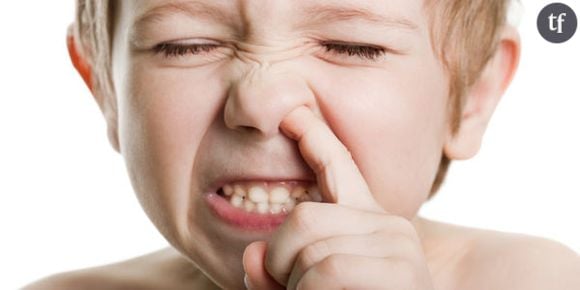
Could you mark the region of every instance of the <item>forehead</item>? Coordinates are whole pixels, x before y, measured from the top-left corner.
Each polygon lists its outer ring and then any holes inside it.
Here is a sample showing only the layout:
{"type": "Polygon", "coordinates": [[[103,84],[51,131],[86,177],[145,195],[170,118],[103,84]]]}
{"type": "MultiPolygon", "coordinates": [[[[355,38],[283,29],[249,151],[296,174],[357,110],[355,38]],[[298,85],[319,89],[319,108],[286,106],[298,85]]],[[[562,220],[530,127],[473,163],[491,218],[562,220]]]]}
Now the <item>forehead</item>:
{"type": "Polygon", "coordinates": [[[423,14],[423,1],[418,0],[289,0],[130,0],[121,2],[125,8],[123,14],[135,27],[163,20],[170,17],[181,16],[232,26],[250,26],[254,23],[267,19],[293,25],[297,29],[305,26],[338,22],[359,22],[391,29],[411,31],[420,29],[426,23],[423,14]]]}

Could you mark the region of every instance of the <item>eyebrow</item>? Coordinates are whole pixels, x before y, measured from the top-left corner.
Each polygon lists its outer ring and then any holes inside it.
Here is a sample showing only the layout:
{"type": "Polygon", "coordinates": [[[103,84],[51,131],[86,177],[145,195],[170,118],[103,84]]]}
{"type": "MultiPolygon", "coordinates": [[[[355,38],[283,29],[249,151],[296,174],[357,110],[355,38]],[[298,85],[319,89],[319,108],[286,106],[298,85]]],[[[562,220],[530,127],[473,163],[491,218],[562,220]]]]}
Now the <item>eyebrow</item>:
{"type": "Polygon", "coordinates": [[[366,8],[347,5],[336,6],[324,5],[313,5],[302,9],[308,24],[320,24],[347,21],[353,21],[358,20],[368,22],[390,28],[399,28],[409,30],[417,30],[418,26],[413,22],[405,18],[389,16],[376,13],[366,8]]]}
{"type": "Polygon", "coordinates": [[[154,7],[148,10],[137,17],[134,26],[138,27],[145,24],[155,22],[161,20],[165,17],[172,14],[185,14],[197,18],[203,18],[228,24],[233,25],[233,15],[225,12],[226,10],[219,6],[198,1],[179,1],[165,4],[154,7]]]}
{"type": "MultiPolygon", "coordinates": [[[[316,5],[310,5],[300,10],[305,20],[293,28],[302,28],[311,25],[316,25],[356,20],[368,22],[390,28],[397,28],[409,30],[417,30],[418,26],[413,22],[405,18],[397,18],[376,13],[366,8],[349,5],[326,5],[320,4],[316,5]]],[[[157,6],[148,10],[137,17],[133,27],[139,27],[148,23],[159,21],[168,15],[179,13],[185,14],[194,18],[203,18],[217,22],[226,24],[230,26],[234,26],[236,17],[229,11],[223,7],[216,5],[200,1],[178,1],[157,6]]]]}

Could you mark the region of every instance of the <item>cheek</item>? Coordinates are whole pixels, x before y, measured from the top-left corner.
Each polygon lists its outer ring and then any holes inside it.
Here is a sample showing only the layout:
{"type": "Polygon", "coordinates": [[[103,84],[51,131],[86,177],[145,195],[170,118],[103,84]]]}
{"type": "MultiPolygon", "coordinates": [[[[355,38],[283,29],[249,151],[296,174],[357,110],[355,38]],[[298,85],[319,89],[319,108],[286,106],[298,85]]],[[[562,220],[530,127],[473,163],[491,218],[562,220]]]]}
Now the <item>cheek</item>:
{"type": "Polygon", "coordinates": [[[191,72],[145,68],[135,64],[128,73],[129,79],[125,80],[126,88],[119,100],[120,106],[119,135],[123,153],[133,185],[141,203],[156,225],[169,236],[174,236],[176,231],[186,230],[175,228],[185,225],[191,197],[190,190],[193,185],[191,176],[196,153],[203,138],[219,109],[221,100],[215,97],[223,86],[220,80],[207,71],[199,71],[191,72]]]}
{"type": "Polygon", "coordinates": [[[334,132],[350,151],[376,198],[388,211],[408,217],[413,216],[428,194],[437,170],[442,151],[447,90],[445,79],[433,69],[429,71],[429,65],[418,65],[414,67],[422,67],[423,71],[416,71],[400,69],[395,72],[368,73],[362,74],[350,73],[348,79],[343,74],[329,75],[325,86],[321,86],[318,93],[323,112],[334,132]]]}

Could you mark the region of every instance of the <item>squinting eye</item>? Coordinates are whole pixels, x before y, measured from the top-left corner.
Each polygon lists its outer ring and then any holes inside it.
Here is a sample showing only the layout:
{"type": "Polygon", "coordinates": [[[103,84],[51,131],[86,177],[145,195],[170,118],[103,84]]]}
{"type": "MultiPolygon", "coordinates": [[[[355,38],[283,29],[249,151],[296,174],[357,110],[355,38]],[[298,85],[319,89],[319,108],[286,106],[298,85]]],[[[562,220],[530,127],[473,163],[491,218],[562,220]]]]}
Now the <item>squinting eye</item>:
{"type": "MultiPolygon", "coordinates": [[[[322,42],[321,45],[325,48],[327,52],[350,56],[356,56],[365,60],[376,61],[382,56],[386,54],[387,50],[386,48],[368,45],[363,45],[347,44],[338,42],[322,42]]],[[[197,44],[175,43],[161,43],[152,48],[156,54],[163,54],[166,58],[184,56],[188,54],[197,55],[204,53],[208,53],[219,47],[219,44],[201,43],[197,44]]]]}
{"type": "Polygon", "coordinates": [[[331,52],[351,56],[357,56],[361,58],[373,61],[376,61],[388,51],[384,48],[375,46],[363,45],[355,45],[338,43],[328,42],[322,42],[321,45],[325,48],[327,52],[331,52]]]}
{"type": "Polygon", "coordinates": [[[174,57],[183,56],[187,54],[197,55],[197,54],[210,52],[220,46],[216,44],[188,44],[166,43],[162,43],[155,46],[152,50],[157,54],[162,54],[166,57],[174,57]]]}

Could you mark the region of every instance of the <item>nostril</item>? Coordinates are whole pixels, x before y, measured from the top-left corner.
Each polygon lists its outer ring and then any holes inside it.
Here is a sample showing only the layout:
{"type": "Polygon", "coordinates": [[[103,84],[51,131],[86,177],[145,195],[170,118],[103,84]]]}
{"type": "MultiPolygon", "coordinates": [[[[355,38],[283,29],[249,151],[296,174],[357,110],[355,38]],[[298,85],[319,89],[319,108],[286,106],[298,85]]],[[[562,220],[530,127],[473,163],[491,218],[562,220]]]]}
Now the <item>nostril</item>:
{"type": "Polygon", "coordinates": [[[240,125],[239,127],[238,125],[236,129],[240,132],[243,133],[250,135],[258,135],[260,132],[260,130],[254,127],[250,126],[240,125]]]}
{"type": "Polygon", "coordinates": [[[251,126],[240,125],[239,127],[238,125],[239,130],[248,132],[247,131],[251,132],[257,130],[257,129],[251,126]]]}

